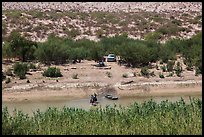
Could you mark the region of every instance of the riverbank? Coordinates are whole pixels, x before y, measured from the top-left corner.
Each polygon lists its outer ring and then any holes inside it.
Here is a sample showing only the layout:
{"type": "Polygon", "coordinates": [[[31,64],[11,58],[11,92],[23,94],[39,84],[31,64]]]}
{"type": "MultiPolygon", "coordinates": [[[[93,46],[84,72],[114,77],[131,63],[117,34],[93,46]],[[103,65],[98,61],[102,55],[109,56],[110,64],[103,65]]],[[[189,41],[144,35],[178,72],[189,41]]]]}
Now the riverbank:
{"type": "MultiPolygon", "coordinates": [[[[113,94],[119,96],[159,96],[171,95],[179,94],[177,95],[186,94],[202,94],[202,75],[196,76],[194,71],[190,71],[186,70],[186,66],[183,64],[183,71],[181,77],[177,77],[175,73],[172,77],[168,77],[169,73],[164,71],[163,73],[161,69],[157,70],[156,68],[149,69],[154,72],[156,76],[148,78],[146,78],[140,75],[141,68],[128,68],[124,66],[120,66],[115,62],[105,62],[106,66],[111,69],[99,69],[94,66],[97,62],[84,60],[80,63],[75,64],[53,65],[53,67],[59,67],[63,77],[55,78],[51,78],[42,76],[42,72],[47,69],[47,66],[40,64],[40,70],[36,71],[29,71],[29,75],[26,75],[26,79],[21,80],[17,77],[10,77],[11,81],[10,83],[6,84],[4,80],[2,83],[2,101],[11,101],[34,100],[48,100],[68,98],[89,98],[89,96],[95,92],[100,96],[104,96],[106,94],[113,94]],[[77,79],[72,78],[73,74],[79,74],[77,79]],[[162,72],[165,78],[159,78],[159,74],[162,72]],[[125,73],[128,77],[122,77],[125,73]],[[111,73],[111,77],[107,76],[111,73]],[[133,75],[135,72],[136,76],[133,75]],[[29,79],[29,83],[27,82],[29,79]]],[[[2,64],[4,73],[8,69],[12,67],[13,64],[2,64]]]]}
{"type": "Polygon", "coordinates": [[[182,95],[202,95],[202,82],[200,79],[199,81],[193,80],[190,80],[186,81],[179,81],[147,82],[143,82],[123,85],[119,84],[112,85],[103,83],[61,83],[53,84],[55,83],[49,84],[29,84],[21,85],[3,89],[2,96],[2,101],[5,102],[14,101],[37,100],[51,100],[67,98],[89,98],[90,95],[94,92],[98,94],[98,96],[102,96],[106,94],[113,94],[119,96],[161,96],[182,95]]]}

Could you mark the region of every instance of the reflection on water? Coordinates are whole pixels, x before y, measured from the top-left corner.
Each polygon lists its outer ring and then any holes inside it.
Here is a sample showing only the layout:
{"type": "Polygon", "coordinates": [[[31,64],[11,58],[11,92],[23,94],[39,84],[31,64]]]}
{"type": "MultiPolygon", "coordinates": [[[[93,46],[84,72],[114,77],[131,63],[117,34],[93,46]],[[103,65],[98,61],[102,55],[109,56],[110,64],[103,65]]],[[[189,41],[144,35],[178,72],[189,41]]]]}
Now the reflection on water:
{"type": "MultiPolygon", "coordinates": [[[[85,98],[83,99],[69,99],[65,100],[65,99],[60,100],[48,101],[30,101],[12,102],[3,102],[2,107],[3,107],[7,106],[9,113],[12,113],[15,108],[18,110],[22,110],[24,112],[30,114],[28,115],[32,115],[34,111],[40,109],[40,111],[44,111],[49,107],[55,107],[59,108],[68,107],[82,108],[87,110],[91,108],[91,106],[89,102],[89,98],[85,98]]],[[[101,107],[104,107],[108,105],[112,105],[113,106],[114,104],[123,106],[127,106],[135,102],[142,103],[151,99],[152,99],[158,103],[162,101],[163,100],[167,100],[167,99],[172,102],[175,102],[181,99],[181,97],[188,103],[189,101],[189,96],[185,95],[187,96],[177,96],[153,97],[121,97],[117,100],[111,100],[107,99],[104,97],[98,97],[98,101],[100,102],[101,107]]],[[[198,98],[202,100],[202,95],[196,96],[192,96],[191,94],[191,97],[198,98]]]]}

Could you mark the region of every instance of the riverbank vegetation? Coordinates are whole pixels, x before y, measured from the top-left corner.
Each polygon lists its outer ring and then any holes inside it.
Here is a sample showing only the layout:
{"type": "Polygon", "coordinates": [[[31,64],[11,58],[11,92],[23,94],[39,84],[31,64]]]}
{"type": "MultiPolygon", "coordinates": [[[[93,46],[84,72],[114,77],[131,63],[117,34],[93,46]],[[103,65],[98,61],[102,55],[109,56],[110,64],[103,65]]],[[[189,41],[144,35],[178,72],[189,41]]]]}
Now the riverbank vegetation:
{"type": "MultiPolygon", "coordinates": [[[[19,59],[20,62],[40,62],[44,64],[49,66],[53,64],[58,65],[68,63],[79,63],[83,60],[93,60],[98,61],[102,59],[106,55],[112,53],[120,57],[121,61],[125,66],[135,68],[142,68],[141,75],[147,77],[152,76],[148,69],[152,67],[152,63],[160,62],[160,67],[163,72],[175,73],[178,77],[182,76],[183,69],[183,65],[177,59],[181,58],[185,65],[187,70],[191,71],[195,70],[195,76],[202,74],[202,34],[201,32],[189,39],[170,39],[165,43],[161,43],[156,40],[136,40],[128,38],[126,33],[109,38],[104,36],[99,42],[96,42],[86,39],[75,41],[69,38],[61,38],[54,35],[53,34],[49,36],[47,41],[43,42],[34,42],[26,39],[22,36],[16,32],[12,32],[8,40],[4,43],[2,48],[3,52],[3,59],[9,60],[12,58],[19,59]]],[[[18,73],[13,72],[22,79],[26,78],[25,76],[26,72],[20,72],[18,73]]],[[[15,65],[12,67],[15,68],[15,65]]]]}
{"type": "Polygon", "coordinates": [[[64,107],[63,109],[59,110],[56,108],[49,108],[44,112],[37,111],[33,113],[33,116],[30,116],[20,111],[15,110],[13,115],[9,114],[7,108],[3,108],[2,115],[2,133],[3,135],[7,134],[11,135],[20,134],[18,135],[27,134],[48,134],[46,135],[55,134],[81,134],[85,135],[90,134],[97,135],[101,134],[105,135],[110,134],[126,134],[143,135],[147,134],[156,135],[182,135],[180,134],[191,135],[202,134],[202,100],[193,98],[190,98],[190,103],[186,103],[182,98],[178,101],[174,102],[169,102],[168,100],[157,103],[153,100],[150,100],[140,104],[135,103],[127,107],[117,106],[107,106],[104,108],[97,107],[89,110],[85,110],[76,108],[68,108],[64,107]]]}
{"type": "Polygon", "coordinates": [[[184,58],[184,63],[190,68],[194,66],[201,71],[202,69],[202,34],[201,32],[189,39],[184,40],[178,39],[169,39],[166,43],[162,44],[155,40],[134,40],[129,38],[124,34],[109,38],[105,37],[100,41],[96,42],[85,39],[76,41],[68,38],[61,38],[54,35],[50,35],[47,41],[42,43],[38,43],[27,40],[22,36],[16,32],[12,32],[9,40],[3,44],[3,57],[8,59],[13,58],[19,58],[23,62],[28,60],[30,61],[37,60],[43,63],[48,64],[54,63],[55,64],[61,64],[66,63],[70,61],[79,62],[84,59],[91,60],[98,60],[102,58],[102,56],[107,55],[110,53],[114,53],[119,56],[131,66],[134,67],[142,67],[146,66],[150,63],[160,60],[165,63],[171,60],[175,60],[177,54],[181,54],[184,58]]]}

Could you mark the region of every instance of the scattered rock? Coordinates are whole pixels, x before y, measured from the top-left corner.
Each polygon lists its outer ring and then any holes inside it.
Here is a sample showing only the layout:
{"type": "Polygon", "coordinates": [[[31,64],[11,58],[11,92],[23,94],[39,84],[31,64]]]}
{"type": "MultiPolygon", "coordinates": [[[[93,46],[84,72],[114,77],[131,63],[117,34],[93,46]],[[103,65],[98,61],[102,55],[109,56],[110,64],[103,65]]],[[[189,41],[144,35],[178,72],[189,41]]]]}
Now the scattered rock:
{"type": "Polygon", "coordinates": [[[29,79],[28,81],[27,79],[27,83],[30,83],[29,79]]]}

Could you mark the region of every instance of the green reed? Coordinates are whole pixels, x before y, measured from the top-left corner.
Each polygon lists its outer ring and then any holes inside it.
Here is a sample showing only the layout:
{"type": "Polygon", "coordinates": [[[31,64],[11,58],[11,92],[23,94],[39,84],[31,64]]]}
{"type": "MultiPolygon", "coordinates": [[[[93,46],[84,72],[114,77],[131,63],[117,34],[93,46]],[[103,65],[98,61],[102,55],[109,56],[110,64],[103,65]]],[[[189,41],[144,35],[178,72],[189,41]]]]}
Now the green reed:
{"type": "Polygon", "coordinates": [[[31,116],[20,111],[14,110],[13,116],[9,113],[6,107],[2,109],[2,134],[44,134],[48,135],[55,134],[84,134],[82,135],[91,134],[96,135],[100,134],[104,135],[113,134],[130,134],[143,135],[147,134],[154,135],[163,135],[196,134],[202,134],[202,100],[193,98],[190,98],[190,103],[186,104],[186,103],[182,98],[176,102],[169,102],[168,100],[157,103],[152,100],[147,101],[141,104],[135,103],[127,107],[106,106],[105,108],[98,108],[87,110],[80,109],[76,108],[68,108],[64,107],[63,109],[49,108],[44,112],[37,111],[31,116]]]}

